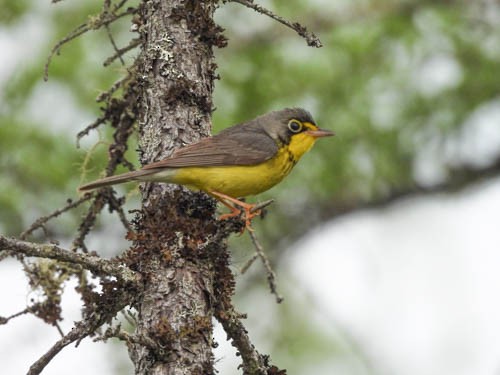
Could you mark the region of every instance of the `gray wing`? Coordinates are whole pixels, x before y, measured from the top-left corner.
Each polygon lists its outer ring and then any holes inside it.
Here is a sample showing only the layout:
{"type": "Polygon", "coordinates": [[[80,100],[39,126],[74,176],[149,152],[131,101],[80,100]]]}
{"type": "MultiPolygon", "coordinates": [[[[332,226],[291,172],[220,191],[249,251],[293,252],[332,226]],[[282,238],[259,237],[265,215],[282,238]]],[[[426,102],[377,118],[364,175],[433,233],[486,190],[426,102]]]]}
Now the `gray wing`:
{"type": "Polygon", "coordinates": [[[197,143],[186,146],[176,151],[169,157],[163,160],[146,165],[142,169],[147,169],[169,167],[219,166],[236,165],[253,165],[261,163],[274,157],[278,151],[278,147],[271,137],[262,130],[251,127],[241,127],[237,126],[225,130],[215,136],[203,139],[197,143]]]}

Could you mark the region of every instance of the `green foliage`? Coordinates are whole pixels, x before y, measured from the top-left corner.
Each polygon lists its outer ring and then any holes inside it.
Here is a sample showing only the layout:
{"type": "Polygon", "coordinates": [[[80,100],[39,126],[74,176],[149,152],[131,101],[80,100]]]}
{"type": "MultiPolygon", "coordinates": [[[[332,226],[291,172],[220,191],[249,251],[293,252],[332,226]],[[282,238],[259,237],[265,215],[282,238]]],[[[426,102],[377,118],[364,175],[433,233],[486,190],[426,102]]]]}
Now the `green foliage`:
{"type": "MultiPolygon", "coordinates": [[[[447,141],[456,137],[463,129],[467,119],[481,106],[497,99],[500,85],[500,77],[497,73],[500,56],[498,45],[499,25],[487,20],[476,7],[460,2],[445,4],[430,2],[353,2],[341,10],[297,2],[292,7],[275,5],[277,9],[309,26],[321,37],[324,47],[318,50],[307,47],[305,42],[276,23],[265,26],[254,35],[231,35],[232,31],[245,15],[235,9],[227,15],[220,15],[220,21],[228,31],[229,47],[218,52],[219,69],[222,79],[217,83],[215,123],[226,125],[246,119],[267,111],[287,106],[302,106],[311,110],[320,126],[335,130],[336,138],[323,140],[296,167],[289,178],[265,196],[279,197],[281,227],[302,232],[311,222],[310,207],[324,207],[320,216],[328,216],[327,210],[359,202],[368,202],[384,198],[396,191],[404,191],[418,185],[445,182],[447,174],[439,181],[419,180],[416,170],[417,159],[430,143],[447,141]],[[282,203],[284,192],[277,189],[292,191],[284,195],[295,201],[302,208],[291,210],[282,203]],[[305,189],[308,200],[302,202],[305,189]]],[[[443,153],[434,162],[446,171],[452,164],[443,153]]],[[[284,233],[269,233],[277,242],[284,233]]],[[[274,217],[279,209],[272,207],[274,217]]]]}
{"type": "MultiPolygon", "coordinates": [[[[422,182],[415,177],[416,159],[429,142],[437,140],[443,142],[459,133],[473,111],[497,97],[500,78],[496,71],[500,57],[498,46],[498,26],[480,15],[480,9],[462,2],[451,5],[429,2],[354,2],[339,8],[295,2],[293,7],[274,2],[277,11],[292,19],[298,19],[319,35],[324,45],[323,49],[312,49],[291,30],[236,4],[225,4],[218,12],[217,19],[225,28],[230,41],[228,48],[216,51],[221,79],[216,85],[214,123],[215,131],[273,109],[289,106],[303,106],[311,110],[320,125],[337,131],[336,138],[320,141],[311,153],[305,157],[286,181],[262,197],[301,196],[303,207],[336,206],[348,202],[377,200],[395,190],[402,191],[422,182]],[[440,84],[437,62],[445,65],[445,76],[451,69],[454,76],[440,84]],[[239,25],[246,18],[256,26],[242,29],[239,25]]],[[[24,114],[34,89],[39,91],[45,58],[54,43],[82,23],[92,19],[101,11],[102,1],[95,0],[88,2],[62,2],[45,13],[45,21],[51,28],[50,37],[34,56],[20,65],[3,87],[1,127],[10,127],[2,130],[9,145],[26,143],[30,127],[46,135],[31,138],[32,149],[43,149],[51,139],[60,147],[67,142],[65,152],[72,154],[73,141],[67,137],[56,137],[57,132],[44,132],[44,127],[24,114]]],[[[60,54],[53,56],[49,70],[49,79],[67,87],[80,110],[98,115],[95,96],[121,77],[125,68],[117,62],[104,69],[101,63],[114,52],[105,30],[90,32],[62,46],[60,54]]],[[[72,157],[63,160],[60,167],[49,153],[49,161],[31,174],[41,183],[61,189],[65,180],[74,180],[76,168],[63,165],[77,159],[72,157]]],[[[8,26],[22,23],[26,14],[38,11],[41,5],[21,1],[4,3],[3,17],[8,26]]],[[[125,45],[130,38],[129,19],[125,18],[110,28],[119,46],[125,45]]],[[[302,209],[292,209],[285,204],[283,209],[273,207],[274,219],[301,222],[302,209]]],[[[1,152],[1,163],[20,170],[26,166],[1,152]]],[[[73,133],[87,125],[83,122],[67,124],[73,133]]],[[[22,177],[27,181],[18,187],[33,192],[31,179],[22,177]]],[[[438,160],[446,171],[448,161],[438,160]]],[[[69,195],[68,191],[52,191],[56,194],[69,195]]],[[[19,205],[14,200],[10,210],[19,205]]],[[[31,159],[24,155],[25,164],[31,159]]]]}
{"type": "Polygon", "coordinates": [[[303,301],[295,300],[288,301],[285,305],[279,306],[280,318],[268,333],[268,340],[272,342],[273,360],[281,364],[285,368],[292,369],[296,372],[302,371],[309,366],[327,357],[331,362],[336,357],[342,357],[346,355],[343,351],[338,342],[332,337],[325,333],[331,331],[333,327],[321,327],[321,324],[331,324],[331,322],[312,323],[316,318],[312,316],[310,311],[307,307],[303,305],[303,301]]]}
{"type": "MultiPolygon", "coordinates": [[[[311,110],[320,125],[337,131],[336,138],[320,141],[311,153],[304,158],[286,181],[262,197],[275,197],[301,195],[303,207],[318,207],[319,202],[328,202],[329,207],[349,202],[375,200],[395,190],[403,190],[421,182],[415,178],[415,159],[429,141],[439,139],[443,142],[461,131],[465,121],[475,109],[497,97],[500,78],[496,71],[500,57],[497,41],[498,25],[477,19],[478,8],[460,3],[449,5],[426,2],[356,2],[339,9],[294,1],[294,8],[275,2],[276,10],[307,25],[320,36],[324,45],[323,49],[312,49],[292,31],[273,21],[235,4],[221,6],[216,19],[225,27],[230,42],[228,48],[216,51],[221,79],[216,85],[214,123],[215,131],[273,109],[289,106],[303,106],[311,110]],[[456,74],[443,87],[433,81],[433,63],[437,60],[449,64],[456,74]],[[243,18],[256,23],[256,27],[239,28],[243,18]]],[[[2,130],[10,145],[26,142],[30,127],[44,134],[44,128],[23,114],[32,94],[40,86],[45,58],[54,43],[79,25],[101,12],[102,2],[95,0],[88,2],[62,2],[44,14],[51,28],[50,38],[33,58],[23,62],[4,85],[1,126],[11,128],[2,130]]],[[[49,71],[50,80],[67,86],[80,110],[98,115],[95,96],[120,78],[125,68],[117,62],[105,69],[100,64],[114,52],[106,32],[99,29],[86,34],[62,46],[60,54],[53,56],[49,71]]],[[[64,179],[74,180],[76,168],[65,166],[65,162],[74,163],[75,157],[65,158],[59,168],[54,157],[32,174],[42,183],[61,189],[64,179]]],[[[4,3],[4,20],[9,26],[23,21],[25,14],[39,10],[41,5],[22,1],[4,3]]],[[[45,132],[46,140],[36,137],[31,139],[32,149],[43,149],[51,139],[60,149],[65,142],[68,154],[73,154],[73,141],[67,137],[55,137],[56,132],[45,132]]],[[[130,39],[129,19],[125,18],[110,27],[115,39],[121,47],[130,39]]],[[[300,221],[302,209],[290,209],[285,203],[283,209],[273,207],[274,219],[300,221]]],[[[73,132],[84,127],[86,123],[72,123],[67,126],[73,132]]],[[[18,186],[32,192],[32,181],[25,176],[26,183],[18,186]]],[[[8,205],[11,213],[19,206],[15,201],[8,205]]],[[[71,195],[72,191],[52,191],[56,194],[71,195]]],[[[1,164],[6,164],[6,152],[1,152],[1,164]]],[[[14,161],[8,159],[9,168],[13,168],[14,161]]],[[[16,169],[26,166],[19,162],[16,169]]]]}
{"type": "Polygon", "coordinates": [[[8,233],[19,233],[26,224],[22,218],[26,216],[31,216],[35,212],[41,213],[51,207],[45,206],[49,202],[54,203],[50,197],[54,191],[67,191],[75,169],[77,170],[80,160],[74,148],[67,142],[56,138],[45,130],[41,124],[38,129],[29,124],[20,123],[13,119],[2,119],[3,124],[0,128],[0,168],[2,172],[0,176],[0,204],[2,208],[0,212],[0,220],[3,229],[8,233]],[[40,199],[43,195],[46,199],[40,199]]]}
{"type": "Polygon", "coordinates": [[[14,1],[10,0],[0,0],[0,9],[2,9],[2,12],[0,12],[0,24],[9,24],[25,14],[29,8],[29,0],[18,0],[14,1]]]}
{"type": "MultiPolygon", "coordinates": [[[[82,120],[99,116],[99,108],[95,101],[98,94],[106,90],[121,77],[124,69],[116,62],[107,68],[102,68],[102,62],[114,52],[105,30],[92,31],[63,45],[59,54],[52,56],[49,72],[49,85],[43,83],[44,66],[53,46],[66,35],[101,10],[102,0],[80,2],[63,2],[51,8],[50,12],[35,2],[6,2],[2,16],[10,27],[9,32],[19,33],[32,22],[51,27],[40,34],[47,35],[42,46],[37,46],[30,58],[21,60],[17,67],[3,84],[1,92],[0,119],[0,165],[2,172],[0,176],[0,226],[5,234],[17,234],[24,229],[38,216],[47,214],[59,207],[69,198],[76,199],[76,189],[83,174],[94,177],[99,175],[106,156],[105,147],[98,147],[92,153],[89,164],[82,170],[87,150],[77,150],[74,135],[93,120],[82,120]],[[40,91],[44,97],[52,97],[64,106],[68,98],[60,96],[70,92],[69,102],[76,106],[71,109],[62,107],[46,108],[36,102],[40,100],[40,91]],[[73,110],[76,121],[69,118],[65,132],[61,133],[56,119],[59,111],[73,110]]],[[[128,20],[124,19],[109,27],[116,41],[123,43],[130,37],[128,20]]],[[[70,233],[73,221],[68,219],[57,230],[70,233]]],[[[103,138],[110,136],[111,130],[105,130],[103,138]]],[[[84,142],[87,148],[92,147],[92,142],[84,142]]],[[[79,215],[78,209],[72,215],[79,215]]]]}

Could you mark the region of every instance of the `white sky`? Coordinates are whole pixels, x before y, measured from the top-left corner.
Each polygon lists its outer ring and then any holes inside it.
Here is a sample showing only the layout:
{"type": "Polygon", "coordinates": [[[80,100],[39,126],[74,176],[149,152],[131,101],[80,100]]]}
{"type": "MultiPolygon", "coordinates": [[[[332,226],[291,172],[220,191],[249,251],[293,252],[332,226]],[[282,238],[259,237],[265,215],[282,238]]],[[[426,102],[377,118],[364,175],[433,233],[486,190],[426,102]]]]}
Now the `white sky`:
{"type": "Polygon", "coordinates": [[[297,282],[315,297],[316,305],[334,322],[338,322],[355,338],[376,368],[382,368],[381,374],[428,375],[496,375],[500,369],[500,274],[499,270],[500,258],[500,178],[455,195],[442,195],[408,200],[383,210],[374,210],[350,216],[331,224],[326,224],[315,233],[299,243],[285,268],[291,268],[297,282]]]}

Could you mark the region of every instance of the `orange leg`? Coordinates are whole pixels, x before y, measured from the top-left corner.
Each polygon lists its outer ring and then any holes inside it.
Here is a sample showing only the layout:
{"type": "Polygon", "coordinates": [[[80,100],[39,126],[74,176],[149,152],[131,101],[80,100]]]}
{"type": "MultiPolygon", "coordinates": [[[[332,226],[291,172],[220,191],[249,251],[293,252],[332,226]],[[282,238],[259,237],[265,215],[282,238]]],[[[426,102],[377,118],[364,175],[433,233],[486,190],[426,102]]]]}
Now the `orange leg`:
{"type": "Polygon", "coordinates": [[[255,217],[261,214],[261,210],[252,211],[256,205],[243,202],[239,200],[224,194],[214,191],[209,192],[223,204],[231,210],[231,213],[225,214],[220,216],[219,219],[223,220],[240,215],[243,209],[244,212],[245,226],[249,231],[253,231],[251,224],[251,220],[255,217]],[[233,203],[234,205],[230,204],[229,202],[233,203]],[[237,207],[233,206],[236,205],[237,207]]]}

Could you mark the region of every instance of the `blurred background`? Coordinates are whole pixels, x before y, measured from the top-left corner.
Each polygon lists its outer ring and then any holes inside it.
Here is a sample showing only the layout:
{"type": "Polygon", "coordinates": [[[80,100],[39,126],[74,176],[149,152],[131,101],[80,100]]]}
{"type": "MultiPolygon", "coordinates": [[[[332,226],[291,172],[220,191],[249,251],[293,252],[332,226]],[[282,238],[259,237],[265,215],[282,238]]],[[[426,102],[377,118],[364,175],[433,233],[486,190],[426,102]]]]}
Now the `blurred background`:
{"type": "MultiPolygon", "coordinates": [[[[255,199],[276,198],[264,220],[257,222],[256,231],[271,258],[278,275],[278,289],[286,300],[278,306],[269,291],[262,266],[258,262],[244,275],[238,276],[237,309],[248,314],[247,328],[259,351],[270,354],[273,362],[291,374],[400,375],[500,375],[500,131],[500,1],[490,0],[463,1],[369,0],[259,1],[262,5],[289,19],[300,22],[321,37],[324,48],[312,49],[291,30],[238,4],[222,4],[215,19],[224,28],[229,47],[215,51],[221,79],[216,82],[214,132],[274,109],[297,105],[311,110],[319,126],[336,131],[336,137],[320,141],[282,184],[255,199]]],[[[64,205],[68,198],[76,199],[76,186],[99,175],[105,162],[110,132],[103,128],[88,135],[76,148],[76,134],[100,115],[95,97],[119,79],[134,58],[135,51],[105,69],[102,64],[114,51],[105,30],[88,33],[65,46],[49,67],[49,82],[42,80],[47,55],[58,40],[101,10],[102,0],[60,1],[0,0],[0,233],[16,236],[38,217],[64,205]]],[[[0,356],[3,374],[21,374],[59,338],[56,329],[25,315],[0,327],[0,356]]],[[[124,345],[95,343],[86,338],[77,349],[68,347],[46,368],[45,374],[67,374],[69,366],[74,374],[128,374],[133,372],[124,345]]],[[[24,309],[29,299],[36,298],[16,261],[4,259],[0,264],[0,316],[7,316],[24,309]]],[[[109,257],[128,247],[118,217],[109,214],[102,217],[87,246],[109,257]]],[[[84,208],[61,216],[46,227],[48,237],[69,245],[84,208]]],[[[221,375],[236,374],[239,360],[217,325],[217,367],[221,375]]],[[[79,317],[79,300],[69,280],[63,299],[65,320],[60,324],[66,332],[79,317]]],[[[248,238],[232,238],[233,266],[236,274],[253,253],[248,238]]],[[[122,48],[132,37],[128,18],[110,26],[116,44],[122,48]]],[[[127,185],[118,191],[130,194],[129,209],[138,207],[137,191],[127,185]]],[[[36,231],[31,240],[46,241],[45,234],[36,231]]],[[[130,146],[129,159],[136,161],[134,144],[130,146]]]]}

